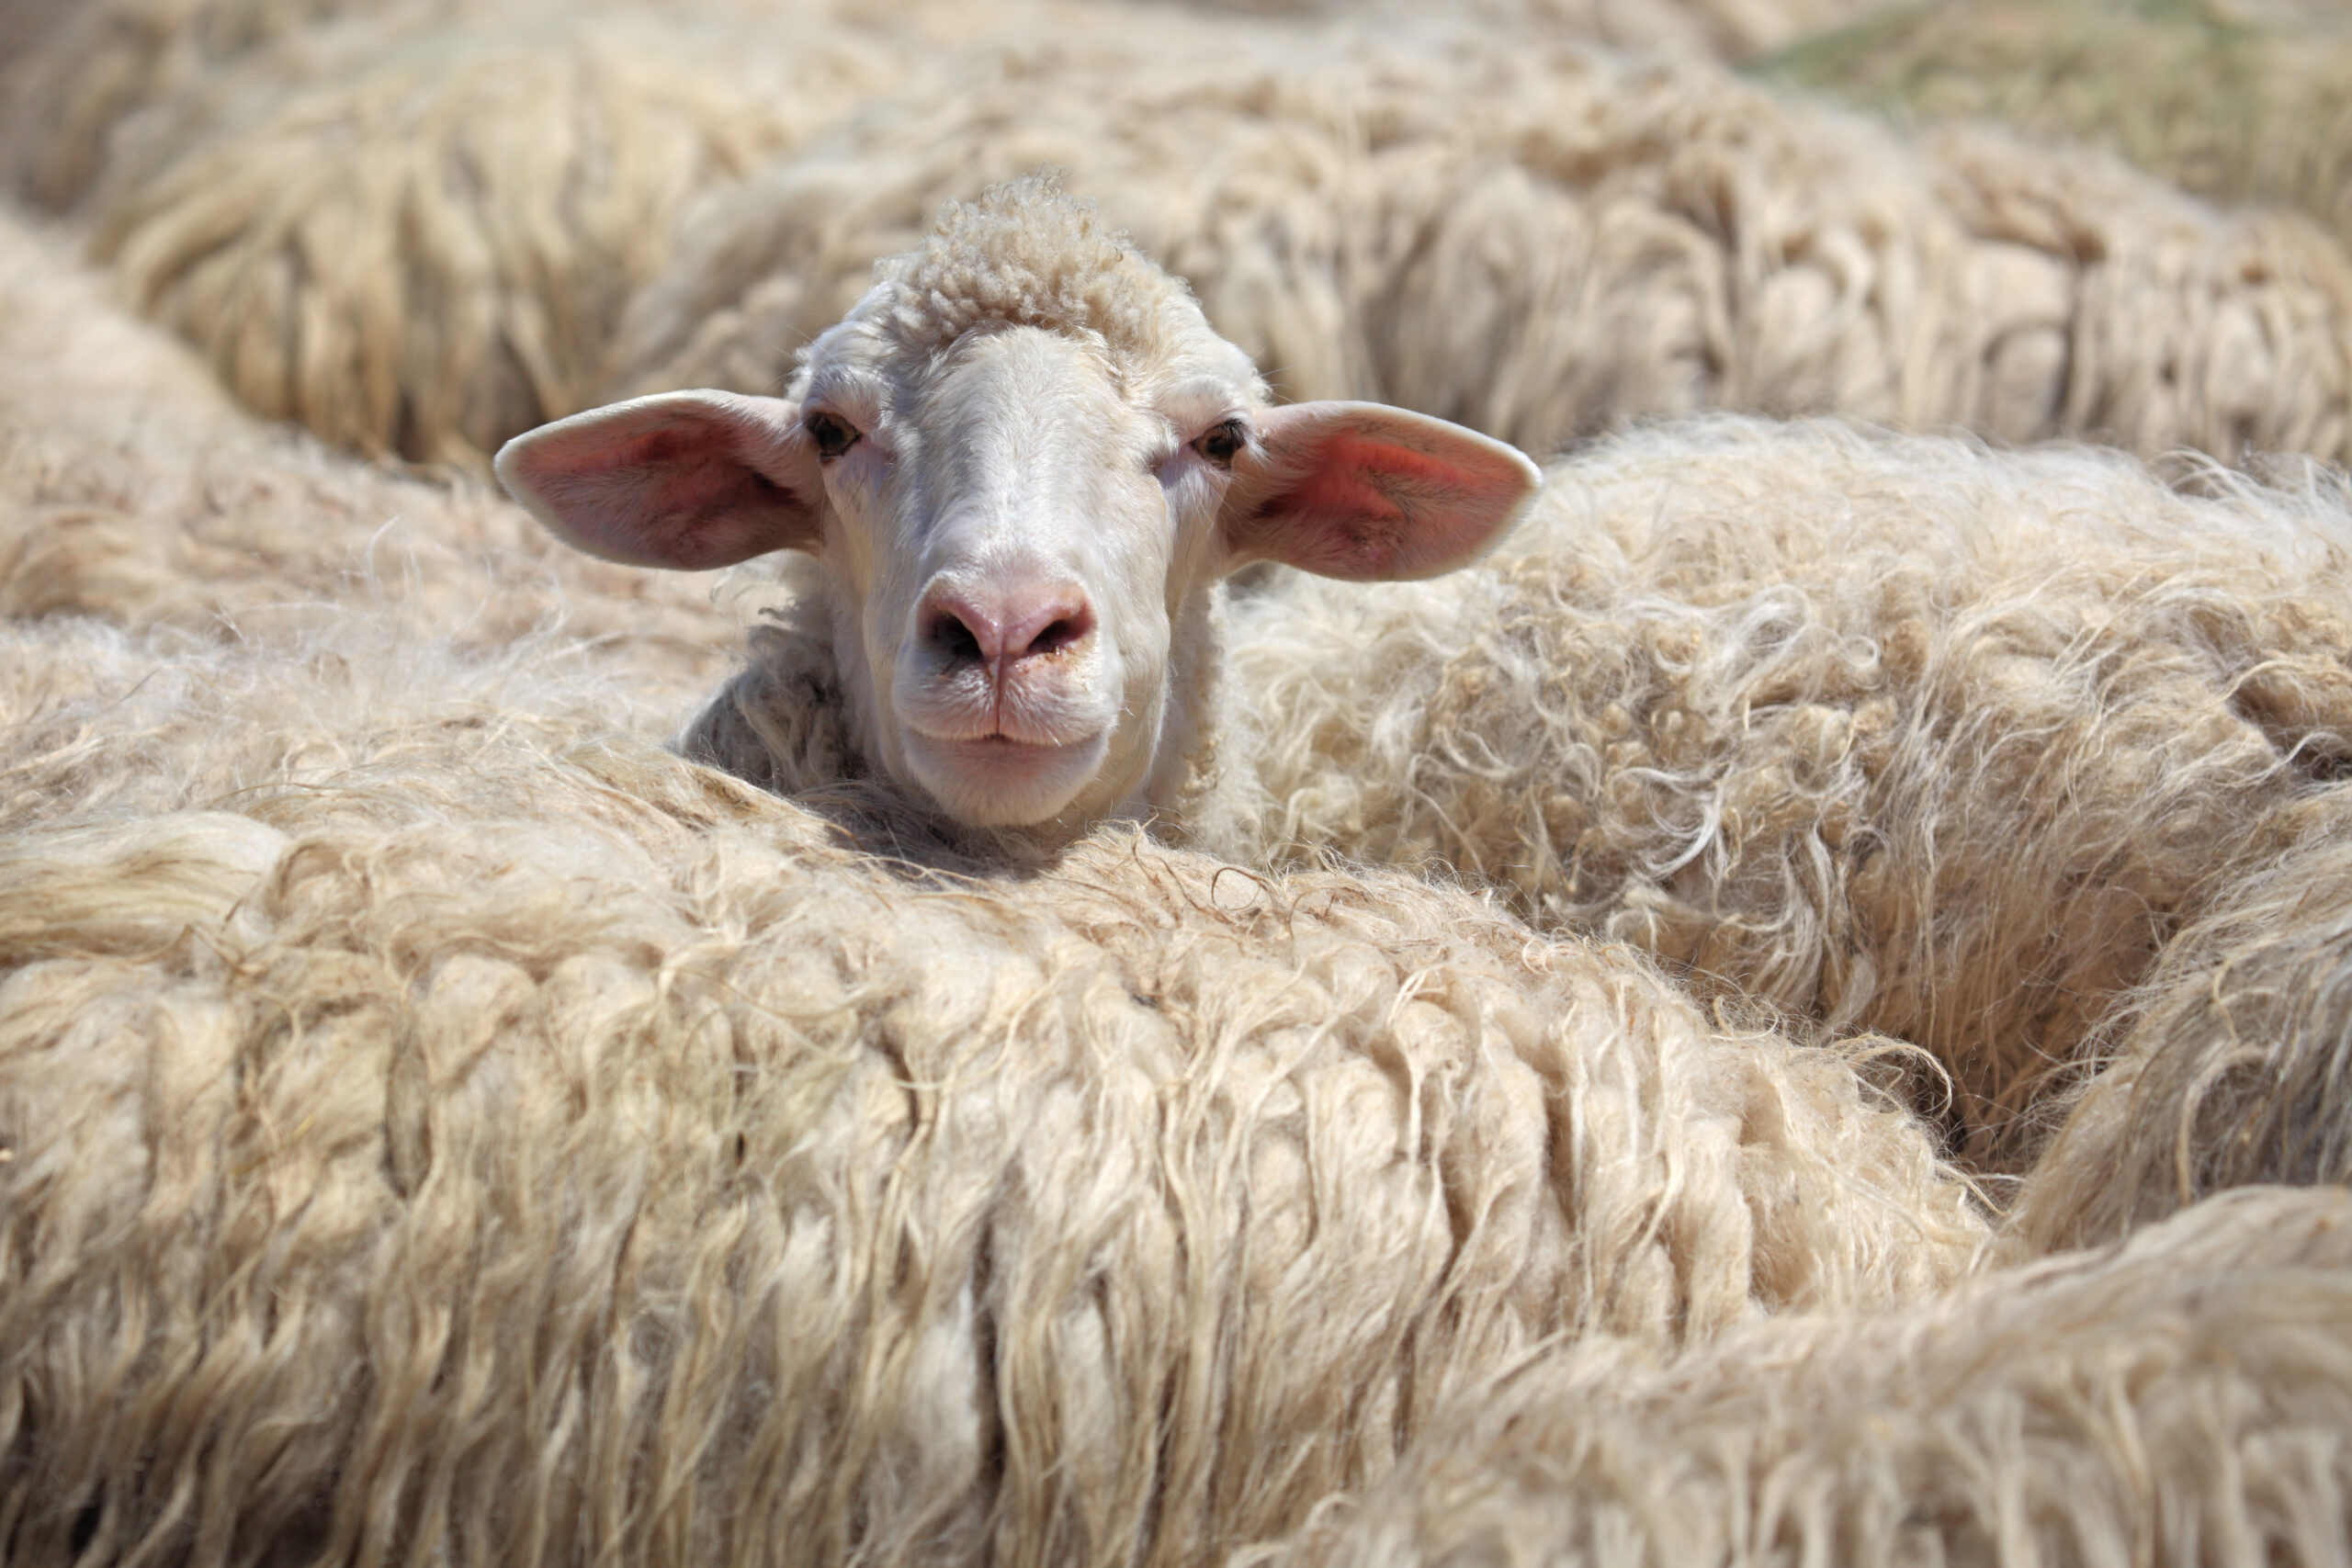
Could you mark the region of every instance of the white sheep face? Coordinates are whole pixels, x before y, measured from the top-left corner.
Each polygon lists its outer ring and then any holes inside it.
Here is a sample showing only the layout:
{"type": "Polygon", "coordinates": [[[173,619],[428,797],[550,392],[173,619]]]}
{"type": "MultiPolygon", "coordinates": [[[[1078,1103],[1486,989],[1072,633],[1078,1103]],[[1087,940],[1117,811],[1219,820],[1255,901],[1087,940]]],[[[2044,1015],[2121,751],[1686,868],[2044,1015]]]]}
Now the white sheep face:
{"type": "MultiPolygon", "coordinates": [[[[939,283],[914,278],[928,253],[904,259],[842,323],[817,340],[789,400],[703,390],[655,395],[562,420],[509,442],[496,466],[508,489],[561,537],[606,558],[672,568],[715,568],[776,547],[810,551],[826,570],[835,657],[854,704],[851,730],[874,767],[970,824],[1066,827],[1170,804],[1196,729],[1216,583],[1240,563],[1265,558],[1348,578],[1424,577],[1479,554],[1525,506],[1537,477],[1517,451],[1454,425],[1377,405],[1320,402],[1272,408],[1246,355],[1214,333],[1181,285],[1080,222],[1095,270],[1071,269],[1093,293],[1061,313],[1037,308],[1038,288],[1014,292],[1019,308],[942,310],[939,283]]],[[[1050,196],[992,225],[1000,248],[1035,247],[1041,217],[1068,227],[1075,206],[1050,196]]]]}
{"type": "Polygon", "coordinates": [[[959,819],[1016,825],[1113,813],[1146,796],[1165,731],[1175,626],[1216,572],[1213,463],[1191,445],[1201,432],[1249,413],[1250,367],[1223,344],[1165,392],[1125,397],[1102,346],[1031,326],[974,332],[910,378],[850,352],[820,356],[803,403],[803,419],[833,420],[855,434],[845,451],[820,461],[829,507],[841,523],[842,548],[826,556],[836,580],[836,652],[852,688],[872,698],[862,739],[885,772],[920,786],[959,819]]]}

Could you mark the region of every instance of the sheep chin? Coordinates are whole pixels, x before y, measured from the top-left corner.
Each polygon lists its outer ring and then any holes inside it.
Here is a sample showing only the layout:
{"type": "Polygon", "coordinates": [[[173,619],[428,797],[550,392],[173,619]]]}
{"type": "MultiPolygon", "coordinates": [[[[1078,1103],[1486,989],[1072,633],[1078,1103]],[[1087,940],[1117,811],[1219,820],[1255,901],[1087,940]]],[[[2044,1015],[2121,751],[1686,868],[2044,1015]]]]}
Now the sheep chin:
{"type": "Polygon", "coordinates": [[[1030,827],[1046,823],[1067,813],[1100,775],[1110,748],[1110,730],[1102,729],[1084,739],[1060,744],[1034,744],[998,735],[967,739],[934,739],[908,728],[903,735],[904,756],[914,782],[957,820],[975,827],[1030,827]]]}

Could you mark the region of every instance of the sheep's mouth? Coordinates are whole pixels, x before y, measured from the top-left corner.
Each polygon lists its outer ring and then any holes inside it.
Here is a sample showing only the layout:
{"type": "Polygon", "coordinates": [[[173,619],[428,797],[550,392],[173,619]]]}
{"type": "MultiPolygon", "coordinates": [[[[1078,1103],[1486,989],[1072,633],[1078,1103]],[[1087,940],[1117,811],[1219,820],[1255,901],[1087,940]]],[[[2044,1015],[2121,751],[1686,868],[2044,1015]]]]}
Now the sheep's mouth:
{"type": "Polygon", "coordinates": [[[998,732],[966,738],[932,737],[910,729],[906,755],[918,782],[955,817],[978,825],[1011,826],[1038,823],[1060,814],[1096,775],[1108,751],[1109,735],[1106,730],[1068,742],[1035,742],[998,732]]]}

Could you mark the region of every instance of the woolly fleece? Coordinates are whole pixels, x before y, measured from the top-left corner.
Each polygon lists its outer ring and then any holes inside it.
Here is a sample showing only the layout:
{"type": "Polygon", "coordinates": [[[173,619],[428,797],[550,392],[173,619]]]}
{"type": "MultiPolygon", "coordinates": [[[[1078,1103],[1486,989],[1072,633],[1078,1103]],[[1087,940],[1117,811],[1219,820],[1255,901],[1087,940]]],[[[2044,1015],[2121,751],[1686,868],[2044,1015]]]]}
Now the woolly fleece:
{"type": "Polygon", "coordinates": [[[1662,1357],[1773,1311],[1918,1299],[1971,1268],[1987,1235],[1982,1203],[1890,1098],[1883,1043],[1801,1042],[1727,1007],[1706,1010],[1629,949],[1539,940],[1487,900],[1396,876],[1250,871],[1108,829],[1045,869],[983,868],[902,806],[851,788],[781,802],[658,748],[684,695],[617,626],[645,607],[635,575],[551,558],[537,591],[471,541],[522,520],[483,496],[398,481],[254,431],[153,334],[107,314],[37,237],[17,234],[0,274],[7,303],[87,308],[61,339],[41,310],[0,310],[6,342],[106,347],[53,400],[0,383],[35,460],[0,469],[10,485],[116,482],[119,529],[0,515],[114,596],[0,628],[0,1540],[10,1561],[528,1562],[935,1561],[980,1551],[1085,1562],[1190,1562],[1297,1528],[1324,1496],[1379,1478],[1442,1402],[1547,1342],[1608,1337],[1662,1357]],[[180,582],[141,558],[184,523],[251,540],[309,513],[316,539],[180,582]],[[416,573],[337,559],[390,497],[412,508],[416,573]],[[138,383],[142,355],[168,390],[148,440],[104,389],[138,383]]]}
{"type": "MultiPolygon", "coordinates": [[[[1340,854],[1486,878],[1542,929],[1634,942],[1723,993],[1760,998],[1837,1029],[1879,1031],[1924,1046],[1942,1066],[1916,1084],[1918,1101],[1984,1168],[2020,1170],[2057,1115],[2038,1107],[2097,1054],[2086,1042],[2173,935],[2265,863],[2301,814],[2339,810],[2352,731],[2352,506],[2339,474],[2312,468],[2271,487],[2200,465],[2171,486],[2125,456],[2081,447],[1999,454],[1966,441],[1725,418],[1639,432],[1555,466],[1532,513],[1485,564],[1425,584],[1345,585],[1286,573],[1235,595],[1226,613],[1217,782],[1189,831],[1226,854],[1264,864],[1340,854]]],[[[685,732],[688,752],[785,792],[854,773],[812,574],[786,567],[787,606],[752,636],[752,660],[685,732]]]]}
{"type": "Polygon", "coordinates": [[[1711,1019],[1630,950],[1542,941],[1478,899],[1390,876],[1252,874],[1109,830],[1034,876],[974,875],[898,807],[846,793],[797,807],[744,789],[615,727],[616,671],[531,642],[470,660],[364,611],[331,611],[298,638],[190,654],[73,621],[8,628],[1,729],[0,1241],[14,1281],[0,1306],[0,1532],[13,1560],[580,1562],[949,1561],[1189,1562],[1296,1528],[1327,1494],[1376,1480],[1440,1403],[1550,1341],[1606,1335],[1662,1355],[1781,1307],[1906,1300],[1952,1280],[1984,1234],[1974,1200],[1841,1051],[1711,1019]]]}
{"type": "Polygon", "coordinates": [[[2035,135],[2101,146],[2186,189],[2223,203],[2279,203],[2301,208],[2342,241],[2352,241],[2352,16],[2328,0],[1971,0],[1971,4],[1890,6],[1823,34],[1799,40],[1754,66],[1758,73],[1922,120],[1991,119],[2035,135]]]}
{"type": "Polygon", "coordinates": [[[683,220],[676,260],[631,303],[616,348],[617,394],[705,385],[757,392],[784,383],[798,345],[833,323],[865,290],[872,259],[915,244],[939,204],[1049,163],[1198,294],[1213,325],[1252,355],[1283,399],[1356,398],[1394,402],[1472,425],[1542,457],[1581,436],[1643,417],[1725,407],[1780,414],[1831,412],[1926,429],[1959,425],[2013,441],[2083,434],[2153,453],[2186,444],[2232,461],[2249,451],[2352,452],[2352,264],[2301,214],[2208,209],[2096,152],[2026,147],[1983,130],[1911,141],[1871,120],[1762,90],[1713,65],[1476,40],[1379,43],[1359,39],[1294,56],[1080,66],[1059,58],[971,85],[947,101],[874,112],[706,199],[683,220]]]}
{"type": "Polygon", "coordinates": [[[1803,1562],[2341,1564],[2352,1559],[2344,1495],[2351,1483],[2352,1201],[2341,1190],[2253,1190],[2199,1206],[2111,1251],[1987,1278],[1922,1308],[1863,1318],[1786,1320],[1757,1327],[1656,1372],[1591,1351],[1558,1354],[1453,1407],[1454,1421],[1428,1434],[1387,1484],[1329,1512],[1295,1550],[1238,1559],[1261,1564],[1760,1564],[1803,1562]]]}

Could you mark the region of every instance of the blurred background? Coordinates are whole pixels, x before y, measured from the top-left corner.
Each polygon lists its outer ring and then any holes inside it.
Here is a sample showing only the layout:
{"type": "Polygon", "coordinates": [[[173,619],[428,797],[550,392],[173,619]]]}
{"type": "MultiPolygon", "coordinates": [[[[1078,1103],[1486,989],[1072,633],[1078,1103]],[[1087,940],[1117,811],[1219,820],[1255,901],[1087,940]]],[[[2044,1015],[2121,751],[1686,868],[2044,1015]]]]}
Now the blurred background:
{"type": "Polygon", "coordinates": [[[2142,448],[2346,456],[2352,327],[2352,11],[2335,0],[1474,0],[1459,5],[1102,0],[9,0],[0,7],[0,176],[141,314],[184,337],[247,407],[373,457],[475,473],[517,431],[628,392],[695,384],[772,390],[803,344],[862,292],[873,259],[910,244],[945,202],[1047,164],[1194,286],[1218,328],[1256,354],[1280,395],[1380,397],[1476,425],[1544,455],[1629,420],[1715,407],[1852,415],[2014,440],[2081,434],[2142,448]]]}

